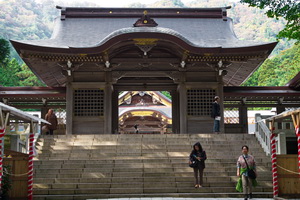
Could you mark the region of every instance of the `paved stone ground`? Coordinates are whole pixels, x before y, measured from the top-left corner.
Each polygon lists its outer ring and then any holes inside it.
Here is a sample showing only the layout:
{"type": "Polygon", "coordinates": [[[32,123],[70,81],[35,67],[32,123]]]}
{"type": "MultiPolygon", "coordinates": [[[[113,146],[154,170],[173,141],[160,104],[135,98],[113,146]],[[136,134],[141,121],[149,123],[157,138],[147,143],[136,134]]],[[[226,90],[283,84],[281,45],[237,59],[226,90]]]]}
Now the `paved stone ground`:
{"type": "MultiPolygon", "coordinates": [[[[243,200],[243,198],[178,198],[166,197],[158,198],[160,197],[157,197],[153,198],[112,198],[108,200],[243,200]]],[[[274,200],[271,198],[252,198],[252,200],[274,200]]],[[[91,200],[98,200],[96,199],[88,199],[91,200]]]]}

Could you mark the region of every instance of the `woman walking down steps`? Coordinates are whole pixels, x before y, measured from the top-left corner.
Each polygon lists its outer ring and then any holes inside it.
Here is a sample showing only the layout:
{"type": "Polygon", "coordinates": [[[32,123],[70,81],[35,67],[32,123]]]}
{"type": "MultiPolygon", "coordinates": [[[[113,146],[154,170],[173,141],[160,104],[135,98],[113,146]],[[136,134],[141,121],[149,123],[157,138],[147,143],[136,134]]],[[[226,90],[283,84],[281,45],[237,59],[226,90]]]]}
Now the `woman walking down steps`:
{"type": "Polygon", "coordinates": [[[257,186],[257,182],[255,178],[250,178],[249,171],[249,169],[255,170],[254,171],[257,176],[256,169],[256,164],[255,160],[253,156],[248,154],[249,149],[248,146],[244,145],[243,147],[242,145],[242,155],[238,158],[237,165],[237,176],[239,177],[238,182],[236,188],[237,191],[242,192],[245,194],[244,200],[248,200],[248,198],[252,199],[252,187],[256,187],[257,186]]]}
{"type": "Polygon", "coordinates": [[[195,188],[199,188],[203,187],[203,174],[205,166],[205,161],[207,158],[206,153],[199,142],[198,142],[193,145],[193,149],[190,155],[190,159],[189,164],[191,164],[194,162],[196,162],[196,164],[197,165],[193,166],[195,181],[195,188]]]}

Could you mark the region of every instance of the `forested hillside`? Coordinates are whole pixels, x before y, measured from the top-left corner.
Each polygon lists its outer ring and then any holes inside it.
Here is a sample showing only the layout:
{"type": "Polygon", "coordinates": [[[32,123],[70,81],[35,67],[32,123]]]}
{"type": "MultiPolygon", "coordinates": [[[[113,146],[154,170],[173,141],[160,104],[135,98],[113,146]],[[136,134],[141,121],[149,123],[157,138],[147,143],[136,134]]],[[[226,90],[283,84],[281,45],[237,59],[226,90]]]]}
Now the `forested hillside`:
{"type": "Polygon", "coordinates": [[[281,86],[285,85],[290,80],[300,71],[300,44],[295,45],[290,49],[283,51],[278,55],[272,58],[266,60],[262,66],[255,72],[252,75],[243,85],[248,86],[281,86]]]}
{"type": "MultiPolygon", "coordinates": [[[[56,5],[67,6],[98,6],[95,4],[83,2],[74,4],[66,3],[69,1],[41,0],[38,1],[34,0],[0,0],[0,38],[18,40],[30,40],[43,39],[51,37],[55,17],[59,15],[59,11],[55,7],[56,5]]],[[[195,0],[185,4],[180,0],[160,0],[152,4],[148,4],[134,3],[127,6],[130,7],[208,7],[233,6],[228,11],[228,16],[233,19],[235,32],[238,38],[248,40],[253,40],[267,42],[276,41],[276,35],[284,25],[284,21],[280,20],[270,19],[266,17],[263,11],[256,8],[252,8],[237,2],[231,2],[227,0],[195,0]]],[[[293,45],[293,41],[280,41],[273,53],[271,58],[266,61],[251,77],[244,85],[283,85],[299,71],[299,45],[289,49],[293,45]]],[[[0,73],[0,85],[8,86],[41,85],[41,82],[36,79],[26,65],[24,65],[17,55],[15,51],[11,49],[11,58],[6,64],[5,68],[1,64],[0,73]]]]}

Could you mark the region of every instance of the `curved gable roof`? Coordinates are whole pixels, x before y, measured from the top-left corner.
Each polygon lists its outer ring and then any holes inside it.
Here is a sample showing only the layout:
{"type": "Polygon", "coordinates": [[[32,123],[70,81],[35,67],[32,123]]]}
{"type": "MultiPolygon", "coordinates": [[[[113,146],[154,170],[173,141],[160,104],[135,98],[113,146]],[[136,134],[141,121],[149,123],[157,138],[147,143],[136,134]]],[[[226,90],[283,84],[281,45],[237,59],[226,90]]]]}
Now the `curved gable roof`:
{"type": "Polygon", "coordinates": [[[254,46],[258,45],[267,44],[254,41],[239,40],[234,33],[232,23],[232,19],[226,16],[226,8],[217,8],[207,9],[203,8],[191,9],[146,9],[152,19],[153,18],[159,27],[133,27],[133,24],[142,16],[145,9],[107,8],[61,8],[62,12],[61,17],[56,18],[54,31],[50,39],[29,41],[18,41],[18,42],[30,45],[55,48],[86,48],[100,46],[111,38],[121,35],[131,33],[161,33],[177,37],[183,40],[188,44],[194,47],[205,48],[237,48],[254,46]]]}

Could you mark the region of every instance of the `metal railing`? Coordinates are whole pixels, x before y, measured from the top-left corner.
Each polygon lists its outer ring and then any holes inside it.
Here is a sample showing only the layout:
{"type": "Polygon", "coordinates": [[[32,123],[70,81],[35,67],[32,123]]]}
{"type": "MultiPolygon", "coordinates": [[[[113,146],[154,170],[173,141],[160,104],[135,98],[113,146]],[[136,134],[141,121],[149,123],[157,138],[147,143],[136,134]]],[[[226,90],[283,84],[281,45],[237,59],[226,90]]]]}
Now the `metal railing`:
{"type": "MultiPolygon", "coordinates": [[[[266,155],[270,155],[271,151],[271,147],[270,145],[271,141],[270,140],[271,136],[271,132],[269,128],[267,126],[265,122],[265,121],[260,114],[256,114],[255,117],[255,133],[256,137],[260,143],[266,154],[266,155]]],[[[264,116],[267,118],[270,116],[264,116]]]]}

